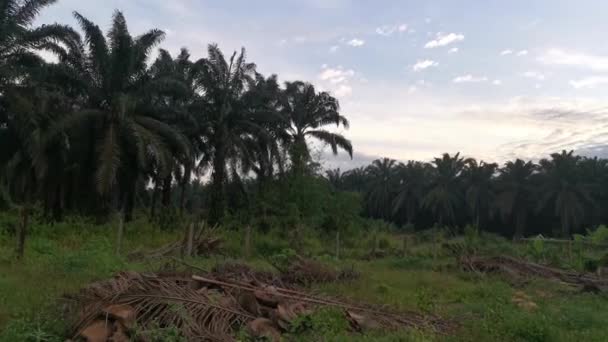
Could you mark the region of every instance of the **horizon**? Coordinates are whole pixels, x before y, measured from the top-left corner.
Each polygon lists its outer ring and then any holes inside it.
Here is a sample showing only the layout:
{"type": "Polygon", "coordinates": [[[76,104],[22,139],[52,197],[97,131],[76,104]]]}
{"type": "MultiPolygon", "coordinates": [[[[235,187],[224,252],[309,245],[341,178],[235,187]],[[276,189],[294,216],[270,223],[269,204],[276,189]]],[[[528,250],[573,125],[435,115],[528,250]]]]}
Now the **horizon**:
{"type": "Polygon", "coordinates": [[[608,84],[608,49],[599,45],[602,28],[608,28],[601,15],[608,5],[595,2],[536,1],[531,4],[525,1],[471,3],[461,4],[444,1],[430,1],[423,4],[392,1],[375,4],[346,0],[265,1],[262,5],[250,6],[244,1],[221,2],[182,0],[169,2],[137,0],[129,3],[113,0],[100,4],[62,0],[42,12],[36,23],[62,23],[77,27],[71,12],[77,10],[107,31],[115,8],[124,12],[134,36],[154,27],[165,31],[166,37],[161,45],[175,56],[181,47],[187,47],[195,58],[205,57],[207,44],[216,43],[226,53],[245,47],[250,61],[265,75],[277,74],[281,81],[300,79],[330,92],[340,100],[342,112],[351,122],[351,129],[342,132],[353,142],[355,153],[353,160],[344,160],[345,154],[326,160],[327,164],[350,168],[380,157],[427,161],[445,152],[456,153],[498,163],[517,158],[536,160],[562,150],[574,150],[579,155],[606,157],[608,140],[608,102],[601,93],[608,84]]]}

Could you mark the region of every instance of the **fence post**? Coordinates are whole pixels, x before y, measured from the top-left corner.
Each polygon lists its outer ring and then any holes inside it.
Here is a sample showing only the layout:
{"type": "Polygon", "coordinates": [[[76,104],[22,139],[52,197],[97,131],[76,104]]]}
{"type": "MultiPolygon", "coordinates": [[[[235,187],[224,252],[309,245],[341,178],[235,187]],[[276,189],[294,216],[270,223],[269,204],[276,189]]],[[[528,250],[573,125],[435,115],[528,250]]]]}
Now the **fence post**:
{"type": "Polygon", "coordinates": [[[120,255],[121,247],[123,238],[124,230],[124,216],[123,211],[122,209],[119,213],[119,221],[117,235],[116,251],[116,255],[120,255]]]}
{"type": "Polygon", "coordinates": [[[246,258],[250,258],[251,257],[252,237],[252,229],[250,224],[248,224],[245,229],[245,256],[246,258]]]}
{"type": "Polygon", "coordinates": [[[336,233],[336,260],[339,260],[340,258],[340,234],[339,229],[336,233]]]}

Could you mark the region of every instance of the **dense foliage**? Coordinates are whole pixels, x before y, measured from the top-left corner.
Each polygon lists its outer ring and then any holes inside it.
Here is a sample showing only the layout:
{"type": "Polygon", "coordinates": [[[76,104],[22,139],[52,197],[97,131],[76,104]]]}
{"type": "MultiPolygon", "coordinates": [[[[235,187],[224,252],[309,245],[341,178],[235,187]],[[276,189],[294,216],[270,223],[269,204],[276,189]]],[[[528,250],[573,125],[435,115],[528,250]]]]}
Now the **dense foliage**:
{"type": "Polygon", "coordinates": [[[429,163],[411,161],[405,164],[387,158],[374,161],[371,165],[347,171],[333,170],[327,172],[327,178],[337,189],[364,192],[365,215],[423,228],[436,224],[456,227],[474,224],[481,228],[519,237],[528,234],[560,235],[567,236],[590,227],[595,227],[608,220],[608,212],[600,210],[607,205],[606,191],[608,187],[608,161],[602,159],[577,156],[571,151],[562,151],[536,163],[519,159],[507,162],[503,167],[470,158],[466,159],[458,155],[445,154],[429,163]]]}
{"type": "Polygon", "coordinates": [[[0,10],[0,205],[41,206],[46,219],[60,221],[67,212],[92,216],[102,223],[113,212],[122,212],[128,222],[136,209],[147,209],[151,218],[160,218],[169,222],[186,211],[215,223],[232,216],[245,225],[252,222],[265,229],[276,225],[293,228],[299,224],[332,230],[352,223],[360,207],[362,215],[420,229],[436,225],[462,227],[470,223],[479,227],[518,237],[534,233],[567,235],[607,221],[607,213],[600,209],[607,204],[608,164],[605,160],[580,157],[565,151],[535,163],[519,160],[500,165],[445,154],[429,163],[412,161],[405,164],[387,158],[374,161],[370,166],[346,171],[329,170],[323,178],[310,150],[322,144],[330,147],[334,154],[342,150],[352,156],[353,146],[347,138],[331,130],[331,126],[348,128],[350,122],[340,112],[339,102],[327,92],[319,92],[309,83],[298,81],[279,84],[277,75],[267,77],[257,72],[255,64],[247,62],[245,49],[226,57],[216,44],[209,45],[207,57],[196,60],[183,48],[176,57],[161,49],[154,61],[155,48],[165,36],[156,28],[137,36],[130,35],[124,15],[116,10],[107,35],[97,25],[75,11],[80,30],[57,24],[33,28],[32,23],[39,11],[55,0],[6,0],[0,10]],[[36,52],[44,50],[55,53],[58,63],[45,62],[36,52]]]}

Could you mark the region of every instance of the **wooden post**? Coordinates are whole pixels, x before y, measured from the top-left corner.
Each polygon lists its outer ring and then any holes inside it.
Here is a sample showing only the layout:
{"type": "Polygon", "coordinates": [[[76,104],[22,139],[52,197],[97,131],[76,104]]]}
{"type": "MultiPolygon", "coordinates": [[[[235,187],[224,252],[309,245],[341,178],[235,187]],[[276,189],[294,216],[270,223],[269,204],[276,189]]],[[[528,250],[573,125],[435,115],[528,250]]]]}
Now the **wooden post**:
{"type": "Polygon", "coordinates": [[[244,249],[246,259],[251,257],[252,250],[251,252],[252,244],[252,229],[250,224],[248,224],[245,228],[245,244],[244,249]]]}
{"type": "Polygon", "coordinates": [[[336,260],[339,260],[340,258],[340,234],[339,229],[336,233],[336,260]]]}
{"type": "Polygon", "coordinates": [[[188,257],[192,257],[194,238],[194,224],[193,222],[188,225],[187,239],[186,252],[186,256],[188,257]]]}
{"type": "Polygon", "coordinates": [[[18,240],[16,250],[16,254],[18,259],[22,259],[24,255],[27,232],[29,221],[29,213],[28,209],[26,205],[21,207],[21,221],[19,225],[18,240]]]}
{"type": "Polygon", "coordinates": [[[123,238],[124,230],[124,214],[122,210],[119,213],[119,221],[117,235],[116,251],[116,255],[120,255],[121,247],[123,238]]]}

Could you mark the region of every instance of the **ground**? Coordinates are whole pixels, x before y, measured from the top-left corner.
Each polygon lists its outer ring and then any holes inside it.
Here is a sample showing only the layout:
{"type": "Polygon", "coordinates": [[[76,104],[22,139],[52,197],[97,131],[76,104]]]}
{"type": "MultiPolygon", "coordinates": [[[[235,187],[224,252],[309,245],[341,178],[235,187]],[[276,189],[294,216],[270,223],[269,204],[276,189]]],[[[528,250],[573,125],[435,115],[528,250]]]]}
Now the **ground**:
{"type": "MultiPolygon", "coordinates": [[[[311,256],[337,267],[353,267],[361,273],[358,279],[346,282],[314,285],[313,290],[330,295],[337,295],[363,302],[383,304],[393,309],[433,314],[455,323],[456,328],[446,336],[423,329],[397,332],[374,331],[358,334],[330,326],[301,332],[288,338],[295,340],[318,340],[321,330],[325,340],[342,341],[605,341],[608,334],[608,295],[585,293],[565,285],[537,278],[525,283],[514,283],[504,276],[466,273],[456,266],[456,259],[427,234],[404,246],[401,238],[394,233],[374,233],[372,238],[351,242],[345,239],[339,262],[332,255],[335,247],[331,239],[306,238],[301,248],[309,249],[311,256]],[[377,253],[378,246],[388,253],[377,253]]],[[[115,223],[97,226],[76,217],[57,225],[35,224],[28,241],[25,258],[18,262],[14,257],[13,217],[5,215],[0,220],[6,229],[0,233],[0,341],[64,341],[66,325],[57,314],[61,309],[63,295],[75,292],[89,282],[106,278],[120,270],[156,271],[169,261],[131,262],[124,255],[137,250],[147,250],[161,246],[181,235],[179,230],[168,231],[157,228],[143,220],[127,225],[122,257],[115,254],[115,223]]],[[[260,268],[271,269],[267,255],[289,244],[282,241],[272,245],[277,236],[255,234],[255,255],[247,259],[240,257],[243,233],[236,231],[222,232],[225,242],[224,255],[186,259],[188,263],[207,269],[218,263],[234,259],[260,268]]],[[[476,253],[517,253],[528,249],[503,239],[480,237],[476,242],[476,253]]],[[[539,252],[536,245],[530,251],[529,255],[539,252]]],[[[444,238],[440,244],[452,243],[450,239],[444,238]]],[[[466,245],[465,239],[454,239],[466,245]]],[[[552,253],[562,257],[566,253],[552,253]]]]}

